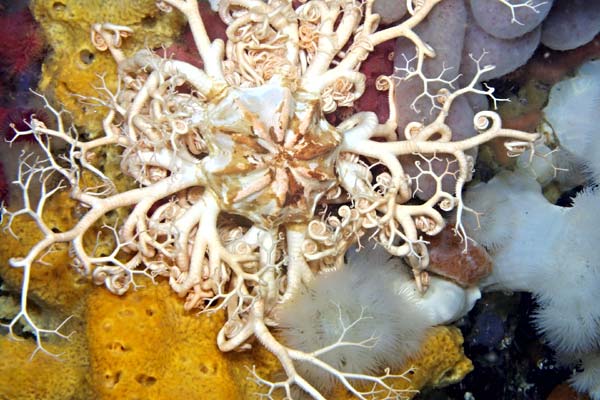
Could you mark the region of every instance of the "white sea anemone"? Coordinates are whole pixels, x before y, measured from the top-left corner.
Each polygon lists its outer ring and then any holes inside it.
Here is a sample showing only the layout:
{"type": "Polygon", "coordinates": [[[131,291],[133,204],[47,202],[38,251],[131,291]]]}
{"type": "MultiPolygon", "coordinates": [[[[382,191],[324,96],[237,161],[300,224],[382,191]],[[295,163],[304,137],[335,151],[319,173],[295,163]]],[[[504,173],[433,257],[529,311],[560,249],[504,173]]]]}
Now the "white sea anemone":
{"type": "Polygon", "coordinates": [[[599,361],[586,362],[582,354],[600,353],[600,309],[595,302],[600,288],[600,249],[597,232],[600,225],[600,188],[587,188],[576,196],[572,207],[564,208],[553,205],[544,198],[535,179],[519,173],[502,173],[487,183],[474,187],[465,198],[470,206],[484,213],[480,219],[482,229],[471,231],[475,239],[492,245],[491,254],[494,260],[494,273],[483,282],[484,289],[503,289],[531,292],[539,305],[533,320],[535,326],[561,358],[572,360],[583,359],[583,371],[573,376],[574,387],[582,391],[589,391],[594,399],[600,399],[596,380],[600,373],[599,361]],[[512,232],[509,238],[500,233],[508,229],[512,232]]]}
{"type": "Polygon", "coordinates": [[[570,381],[573,387],[580,392],[588,392],[592,400],[600,400],[600,352],[593,353],[583,356],[581,365],[582,371],[575,373],[570,381]]]}
{"type": "MultiPolygon", "coordinates": [[[[286,346],[308,352],[335,345],[331,350],[318,357],[339,371],[359,373],[381,373],[385,367],[399,367],[406,358],[417,351],[426,329],[431,324],[415,303],[406,296],[395,294],[394,282],[402,277],[402,273],[388,264],[384,266],[358,263],[320,276],[293,299],[283,306],[278,315],[280,337],[286,346]]],[[[324,390],[331,389],[335,378],[312,366],[299,363],[296,367],[311,383],[324,390]]]]}
{"type": "Polygon", "coordinates": [[[600,60],[593,60],[582,65],[577,72],[577,76],[562,81],[553,86],[550,95],[548,104],[544,110],[545,119],[549,123],[561,146],[565,151],[557,154],[562,157],[561,164],[569,166],[570,170],[562,179],[568,179],[578,172],[578,166],[582,166],[597,183],[600,179],[600,158],[596,157],[600,149],[600,131],[597,121],[600,108],[600,60]]]}
{"type": "Polygon", "coordinates": [[[598,190],[586,189],[577,195],[572,208],[566,208],[563,220],[548,221],[548,224],[559,224],[562,235],[560,243],[551,243],[547,245],[548,257],[543,261],[546,265],[539,268],[540,272],[533,291],[540,306],[535,317],[535,324],[548,340],[552,346],[560,352],[586,352],[600,348],[600,307],[593,303],[600,289],[600,248],[598,244],[598,225],[600,221],[600,194],[598,190]]]}
{"type": "Polygon", "coordinates": [[[546,119],[551,125],[561,144],[564,149],[576,155],[583,155],[586,151],[586,147],[591,137],[598,132],[598,125],[596,120],[600,98],[600,59],[583,64],[579,69],[576,76],[562,81],[554,85],[550,93],[548,104],[543,111],[546,119]]]}
{"type": "Polygon", "coordinates": [[[600,347],[600,308],[592,306],[590,302],[600,288],[600,248],[597,244],[597,228],[600,223],[600,194],[598,190],[586,189],[575,197],[573,207],[565,208],[553,205],[544,198],[538,183],[531,177],[521,174],[502,173],[487,183],[474,188],[466,198],[475,209],[484,212],[480,219],[481,229],[472,232],[474,238],[491,245],[491,254],[494,260],[494,272],[482,282],[485,289],[524,291],[533,293],[539,306],[534,319],[537,328],[557,351],[565,353],[582,352],[600,347]],[[512,234],[509,238],[497,233],[509,228],[512,234]],[[496,197],[504,201],[489,201],[496,197]]]}
{"type": "Polygon", "coordinates": [[[465,219],[471,237],[487,248],[493,258],[494,266],[492,274],[483,280],[481,286],[486,290],[530,291],[537,286],[537,282],[544,269],[558,261],[557,255],[567,259],[567,254],[554,254],[551,247],[559,245],[563,237],[561,224],[556,221],[564,222],[564,214],[568,209],[555,206],[548,202],[542,193],[541,188],[534,176],[522,171],[518,173],[502,172],[487,183],[481,183],[470,188],[465,197],[466,204],[481,213],[476,218],[469,213],[465,219]]]}

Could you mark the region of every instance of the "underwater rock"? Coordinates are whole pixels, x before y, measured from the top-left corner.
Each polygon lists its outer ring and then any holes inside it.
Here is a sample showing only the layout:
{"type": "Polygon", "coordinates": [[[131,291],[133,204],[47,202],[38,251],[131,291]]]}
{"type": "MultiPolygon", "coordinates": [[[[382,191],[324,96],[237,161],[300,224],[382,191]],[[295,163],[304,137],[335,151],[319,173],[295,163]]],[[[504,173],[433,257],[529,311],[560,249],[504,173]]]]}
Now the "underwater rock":
{"type": "Polygon", "coordinates": [[[493,348],[499,344],[504,337],[505,333],[505,324],[502,318],[495,311],[489,310],[485,310],[479,314],[478,314],[471,332],[469,339],[469,343],[475,346],[483,346],[487,348],[493,348]]]}

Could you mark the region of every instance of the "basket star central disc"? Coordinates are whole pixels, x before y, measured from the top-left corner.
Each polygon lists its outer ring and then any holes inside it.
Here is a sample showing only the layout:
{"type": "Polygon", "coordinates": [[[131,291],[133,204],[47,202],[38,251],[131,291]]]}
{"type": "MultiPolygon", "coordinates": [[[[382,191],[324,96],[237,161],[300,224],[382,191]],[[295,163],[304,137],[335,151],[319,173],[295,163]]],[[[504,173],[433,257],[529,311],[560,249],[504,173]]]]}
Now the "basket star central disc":
{"type": "Polygon", "coordinates": [[[241,215],[266,228],[285,222],[300,222],[309,220],[313,215],[315,207],[320,198],[337,183],[334,167],[341,136],[323,117],[319,99],[302,93],[293,93],[279,82],[270,82],[260,87],[225,90],[223,95],[209,104],[207,109],[209,125],[204,135],[209,153],[203,160],[202,166],[210,188],[215,194],[222,210],[241,215]]]}

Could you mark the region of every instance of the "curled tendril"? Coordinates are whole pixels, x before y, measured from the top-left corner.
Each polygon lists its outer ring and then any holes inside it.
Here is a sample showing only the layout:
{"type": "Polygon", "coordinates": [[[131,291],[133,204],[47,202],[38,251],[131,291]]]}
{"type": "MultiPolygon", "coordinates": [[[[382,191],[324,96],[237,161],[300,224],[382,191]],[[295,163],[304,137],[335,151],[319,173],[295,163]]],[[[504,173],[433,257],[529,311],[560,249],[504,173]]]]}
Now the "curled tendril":
{"type": "Polygon", "coordinates": [[[246,255],[251,253],[252,251],[251,247],[245,242],[241,241],[239,241],[234,244],[231,249],[235,254],[246,255]]]}
{"type": "Polygon", "coordinates": [[[312,240],[308,239],[305,239],[302,245],[302,250],[305,255],[312,255],[317,253],[318,251],[318,246],[316,242],[312,240]]]}
{"type": "Polygon", "coordinates": [[[349,220],[352,216],[352,210],[347,205],[343,205],[338,211],[338,213],[343,220],[345,221],[349,220]]]}
{"type": "Polygon", "coordinates": [[[507,155],[510,157],[517,157],[521,155],[525,152],[533,147],[532,142],[520,141],[508,141],[503,144],[507,150],[507,155]]]}
{"type": "Polygon", "coordinates": [[[130,36],[133,31],[131,28],[124,26],[107,23],[102,24],[93,24],[91,31],[91,41],[95,48],[101,51],[105,51],[111,46],[118,48],[122,43],[122,38],[130,36]],[[112,31],[112,37],[109,43],[108,35],[108,31],[112,31]]]}
{"type": "Polygon", "coordinates": [[[343,224],[343,223],[338,217],[334,216],[331,216],[327,218],[327,222],[333,229],[338,228],[342,226],[343,224]]]}
{"type": "Polygon", "coordinates": [[[91,32],[91,41],[93,45],[96,49],[100,51],[104,51],[108,49],[108,44],[102,35],[102,34],[92,29],[91,32]]]}
{"type": "Polygon", "coordinates": [[[421,122],[414,121],[407,124],[404,130],[404,134],[407,140],[410,140],[414,138],[423,130],[424,126],[421,122]]]}
{"type": "Polygon", "coordinates": [[[389,90],[392,84],[392,80],[389,76],[383,75],[379,75],[381,76],[378,76],[375,82],[375,86],[377,90],[381,91],[385,91],[389,90]]]}
{"type": "Polygon", "coordinates": [[[426,216],[419,216],[415,218],[415,225],[417,229],[424,232],[429,234],[435,231],[437,227],[437,225],[435,221],[431,218],[426,216]]]}
{"type": "Polygon", "coordinates": [[[308,233],[309,237],[315,240],[320,241],[326,240],[329,236],[327,226],[323,221],[314,220],[309,223],[308,228],[308,233]]]}
{"type": "Polygon", "coordinates": [[[325,198],[328,200],[333,200],[337,199],[341,196],[343,191],[342,191],[341,187],[337,186],[339,187],[335,187],[329,190],[325,193],[325,198]]]}
{"type": "Polygon", "coordinates": [[[131,278],[123,272],[122,268],[111,266],[100,266],[95,269],[92,274],[92,279],[95,284],[104,284],[109,291],[118,295],[122,295],[128,291],[131,283],[131,278]]]}
{"type": "Polygon", "coordinates": [[[223,328],[223,332],[227,338],[231,338],[234,337],[238,334],[239,334],[242,329],[244,325],[242,321],[236,320],[229,320],[224,324],[223,328]]]}
{"type": "Polygon", "coordinates": [[[219,229],[219,234],[220,238],[223,243],[228,244],[241,239],[243,236],[243,229],[240,227],[226,227],[228,228],[223,228],[219,229]]]}
{"type": "Polygon", "coordinates": [[[450,211],[455,208],[456,203],[454,199],[449,197],[447,197],[445,198],[439,202],[439,207],[444,211],[450,211]]]}
{"type": "Polygon", "coordinates": [[[306,23],[299,25],[298,33],[301,43],[305,42],[306,43],[310,42],[311,44],[318,36],[315,25],[310,24],[306,23]]]}
{"type": "Polygon", "coordinates": [[[317,7],[316,3],[308,3],[300,7],[299,7],[297,11],[298,13],[298,17],[300,20],[308,22],[314,24],[318,24],[321,18],[321,10],[317,7]]]}
{"type": "Polygon", "coordinates": [[[171,123],[171,128],[174,134],[185,134],[188,132],[189,128],[188,123],[182,120],[172,120],[171,123]]]}
{"type": "Polygon", "coordinates": [[[477,130],[481,132],[493,130],[494,131],[501,129],[501,123],[500,116],[494,112],[486,111],[481,111],[474,116],[474,126],[477,130]]]}

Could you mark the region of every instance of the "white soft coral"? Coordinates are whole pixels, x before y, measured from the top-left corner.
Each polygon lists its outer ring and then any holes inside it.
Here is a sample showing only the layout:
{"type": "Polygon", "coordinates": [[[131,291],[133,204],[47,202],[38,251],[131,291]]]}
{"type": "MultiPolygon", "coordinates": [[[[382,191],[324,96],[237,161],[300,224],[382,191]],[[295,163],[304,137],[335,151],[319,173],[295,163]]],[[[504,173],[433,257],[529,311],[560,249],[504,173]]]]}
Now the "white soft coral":
{"type": "Polygon", "coordinates": [[[600,399],[600,352],[582,356],[582,362],[581,366],[583,371],[574,375],[571,380],[573,387],[582,392],[587,391],[594,400],[600,399]]]}
{"type": "MultiPolygon", "coordinates": [[[[534,320],[536,327],[558,353],[579,359],[582,353],[600,353],[600,309],[594,302],[600,287],[600,249],[597,232],[600,225],[600,189],[588,188],[577,195],[572,208],[562,208],[549,203],[542,194],[540,186],[533,177],[520,173],[502,173],[487,183],[478,185],[468,192],[466,200],[470,206],[483,212],[479,219],[482,228],[471,231],[473,238],[489,247],[495,262],[493,274],[482,283],[486,289],[504,289],[532,292],[539,305],[534,320]]],[[[589,391],[595,400],[600,399],[582,377],[599,375],[598,363],[588,363],[583,372],[573,376],[579,390],[589,391]]]]}
{"type": "MultiPolygon", "coordinates": [[[[309,353],[328,348],[327,352],[322,352],[317,357],[338,370],[358,374],[383,372],[385,368],[399,368],[409,355],[416,353],[430,323],[410,296],[395,294],[394,281],[407,277],[391,265],[381,265],[362,259],[363,263],[354,263],[342,269],[324,274],[313,282],[290,301],[284,304],[278,313],[279,333],[283,342],[288,346],[309,353]]],[[[320,390],[328,391],[333,387],[336,378],[310,363],[300,362],[296,367],[308,381],[320,390]]]]}
{"type": "Polygon", "coordinates": [[[570,166],[570,170],[562,180],[571,181],[579,166],[583,166],[588,174],[596,183],[600,183],[600,139],[599,141],[600,131],[597,120],[600,107],[600,60],[593,60],[582,65],[578,70],[576,76],[562,81],[553,86],[550,95],[548,104],[544,110],[544,116],[552,131],[559,141],[562,151],[558,153],[560,163],[570,166]]]}
{"type": "MultiPolygon", "coordinates": [[[[548,242],[545,247],[550,250],[546,260],[539,260],[547,263],[548,267],[540,269],[540,276],[537,284],[538,288],[534,292],[541,306],[535,317],[536,324],[548,339],[553,347],[562,352],[587,352],[600,348],[600,308],[593,302],[600,290],[600,246],[598,246],[598,227],[600,223],[600,190],[586,189],[575,197],[573,207],[565,209],[563,220],[558,218],[548,221],[549,225],[558,226],[562,236],[558,242],[548,242]]],[[[546,235],[542,235],[542,242],[546,235]]]]}
{"type": "MultiPolygon", "coordinates": [[[[305,352],[320,352],[317,357],[343,372],[378,374],[388,367],[393,369],[401,366],[407,358],[417,352],[428,328],[434,325],[445,325],[465,315],[480,296],[479,289],[474,287],[466,289],[444,279],[432,277],[428,291],[424,294],[420,293],[409,271],[400,258],[391,256],[380,246],[375,248],[368,246],[359,251],[352,249],[347,253],[347,265],[340,269],[324,273],[305,287],[291,300],[281,305],[277,313],[279,336],[286,345],[305,352]],[[323,352],[317,349],[330,349],[323,352]]],[[[335,384],[335,377],[309,363],[299,361],[296,368],[317,388],[327,391],[335,384]]]]}

